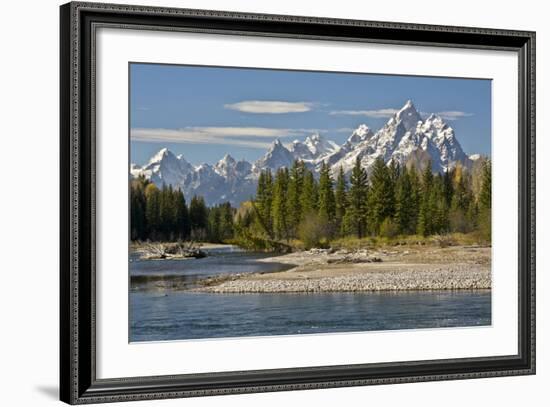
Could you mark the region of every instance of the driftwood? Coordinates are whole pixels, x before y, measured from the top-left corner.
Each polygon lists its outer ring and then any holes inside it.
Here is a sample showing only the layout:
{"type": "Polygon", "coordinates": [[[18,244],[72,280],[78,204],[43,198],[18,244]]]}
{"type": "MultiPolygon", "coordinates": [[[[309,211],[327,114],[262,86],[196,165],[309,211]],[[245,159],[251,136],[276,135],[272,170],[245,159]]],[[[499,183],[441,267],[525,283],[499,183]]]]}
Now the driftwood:
{"type": "Polygon", "coordinates": [[[206,253],[199,247],[201,246],[192,241],[186,241],[188,242],[164,243],[154,243],[148,242],[144,244],[141,250],[143,253],[143,258],[148,259],[174,259],[197,258],[201,258],[206,257],[206,253]]]}
{"type": "Polygon", "coordinates": [[[382,262],[382,259],[378,257],[372,257],[362,258],[351,256],[343,256],[345,257],[328,259],[326,264],[350,264],[371,263],[375,263],[382,262]]]}

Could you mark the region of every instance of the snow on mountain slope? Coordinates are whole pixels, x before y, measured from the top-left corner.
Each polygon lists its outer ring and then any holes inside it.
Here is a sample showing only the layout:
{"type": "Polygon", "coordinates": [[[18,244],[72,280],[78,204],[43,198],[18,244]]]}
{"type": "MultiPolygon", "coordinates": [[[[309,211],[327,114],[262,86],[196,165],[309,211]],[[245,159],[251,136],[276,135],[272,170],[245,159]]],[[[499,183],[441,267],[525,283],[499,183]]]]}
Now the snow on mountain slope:
{"type": "MultiPolygon", "coordinates": [[[[352,132],[351,136],[347,139],[345,143],[321,161],[324,161],[335,170],[339,170],[340,164],[347,170],[351,169],[354,163],[355,157],[349,168],[345,164],[345,158],[350,155],[354,155],[352,153],[357,147],[375,135],[370,128],[365,124],[361,124],[357,129],[352,132]]],[[[317,169],[320,170],[321,162],[317,163],[317,169]]]]}
{"type": "Polygon", "coordinates": [[[215,172],[224,179],[224,184],[219,186],[219,196],[214,199],[218,203],[229,201],[236,206],[244,200],[250,199],[255,193],[256,182],[255,177],[251,177],[252,164],[244,160],[237,161],[227,153],[214,167],[215,172]]]}
{"type": "Polygon", "coordinates": [[[358,157],[368,171],[378,157],[382,157],[387,164],[392,160],[404,165],[412,158],[425,157],[432,161],[432,167],[434,171],[444,171],[460,162],[468,166],[470,165],[470,160],[463,151],[454,134],[454,130],[437,115],[432,114],[424,121],[410,99],[401,109],[390,118],[384,126],[373,135],[366,137],[338,160],[330,160],[329,163],[334,171],[342,167],[345,173],[349,173],[358,157]]]}
{"type": "Polygon", "coordinates": [[[314,158],[319,158],[336,151],[339,147],[334,141],[328,140],[319,134],[315,134],[311,136],[306,138],[305,143],[311,151],[314,158]]]}
{"type": "Polygon", "coordinates": [[[142,167],[132,164],[131,169],[131,174],[135,177],[142,175],[159,186],[163,184],[170,185],[178,185],[182,184],[187,176],[195,171],[194,167],[184,159],[182,155],[176,156],[165,147],[158,152],[149,160],[148,164],[142,167]]]}
{"type": "Polygon", "coordinates": [[[263,169],[271,169],[273,172],[282,167],[290,167],[295,159],[292,153],[281,143],[279,139],[276,139],[272,144],[270,148],[266,154],[261,158],[254,163],[253,168],[253,173],[259,173],[263,169]]]}
{"type": "Polygon", "coordinates": [[[424,120],[410,99],[403,107],[390,118],[382,128],[375,133],[365,124],[360,125],[341,146],[317,134],[310,135],[304,141],[296,140],[287,148],[277,138],[263,156],[253,163],[243,160],[237,161],[228,153],[214,165],[204,164],[194,167],[181,156],[176,156],[164,147],[142,167],[132,164],[129,173],[134,177],[142,175],[149,179],[157,185],[168,184],[182,188],[188,200],[194,195],[203,195],[208,205],[213,205],[228,201],[235,206],[255,195],[257,177],[262,169],[269,169],[273,172],[282,167],[290,167],[295,160],[303,160],[310,169],[318,172],[323,161],[330,165],[334,174],[342,167],[348,175],[359,157],[367,172],[378,157],[382,157],[388,165],[392,159],[404,165],[410,162],[419,167],[431,160],[433,170],[440,172],[451,168],[459,162],[470,168],[477,155],[466,156],[451,127],[439,116],[431,114],[424,120]]]}

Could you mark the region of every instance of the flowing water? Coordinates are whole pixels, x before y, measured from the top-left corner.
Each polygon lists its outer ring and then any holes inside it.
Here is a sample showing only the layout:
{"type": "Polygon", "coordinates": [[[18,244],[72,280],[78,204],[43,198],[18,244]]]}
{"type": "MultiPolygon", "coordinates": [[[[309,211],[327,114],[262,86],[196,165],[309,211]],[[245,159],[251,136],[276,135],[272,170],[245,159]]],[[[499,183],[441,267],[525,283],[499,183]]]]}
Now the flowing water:
{"type": "Polygon", "coordinates": [[[277,263],[257,262],[266,254],[244,252],[232,246],[208,250],[208,257],[202,259],[180,260],[139,260],[136,255],[131,255],[130,270],[131,285],[130,298],[130,342],[145,341],[252,336],[428,328],[478,326],[491,325],[491,290],[370,292],[354,293],[335,293],[217,294],[192,292],[185,289],[195,287],[198,279],[236,273],[271,272],[287,270],[290,266],[277,263]]]}

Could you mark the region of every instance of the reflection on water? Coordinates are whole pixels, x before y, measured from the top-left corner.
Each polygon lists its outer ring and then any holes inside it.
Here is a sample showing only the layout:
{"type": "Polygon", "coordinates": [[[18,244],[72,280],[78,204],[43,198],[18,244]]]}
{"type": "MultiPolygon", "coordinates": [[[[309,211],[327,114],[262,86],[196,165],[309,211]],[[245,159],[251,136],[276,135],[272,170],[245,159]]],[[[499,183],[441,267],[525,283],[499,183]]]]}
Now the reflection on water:
{"type": "Polygon", "coordinates": [[[257,262],[258,259],[272,256],[272,254],[246,252],[234,246],[227,246],[213,249],[206,249],[208,256],[204,258],[198,259],[152,260],[140,260],[135,253],[130,256],[130,267],[131,289],[136,290],[168,289],[173,288],[181,289],[192,288],[199,279],[230,274],[264,272],[273,272],[287,270],[292,266],[276,263],[257,262]]]}
{"type": "Polygon", "coordinates": [[[255,261],[266,254],[247,253],[231,248],[211,250],[205,259],[181,260],[140,261],[133,256],[130,267],[132,289],[130,295],[130,341],[143,341],[298,334],[447,327],[483,326],[491,324],[491,290],[469,291],[430,291],[345,293],[285,294],[212,294],[170,289],[192,287],[197,279],[216,275],[284,270],[289,266],[273,263],[263,263],[255,261]]]}

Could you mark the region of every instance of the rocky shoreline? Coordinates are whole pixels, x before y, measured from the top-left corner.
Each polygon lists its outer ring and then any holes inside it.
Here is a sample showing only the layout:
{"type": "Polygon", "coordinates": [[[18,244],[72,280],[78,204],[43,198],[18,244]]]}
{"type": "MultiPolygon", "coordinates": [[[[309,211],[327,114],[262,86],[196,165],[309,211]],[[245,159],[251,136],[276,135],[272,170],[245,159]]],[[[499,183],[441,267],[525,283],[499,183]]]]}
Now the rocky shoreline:
{"type": "Polygon", "coordinates": [[[283,272],[271,273],[259,273],[233,276],[215,281],[210,281],[193,291],[216,293],[299,293],[421,290],[466,290],[491,289],[490,247],[461,246],[448,248],[410,248],[404,247],[373,251],[367,250],[346,251],[316,250],[294,253],[261,260],[295,265],[292,269],[283,272]]]}

